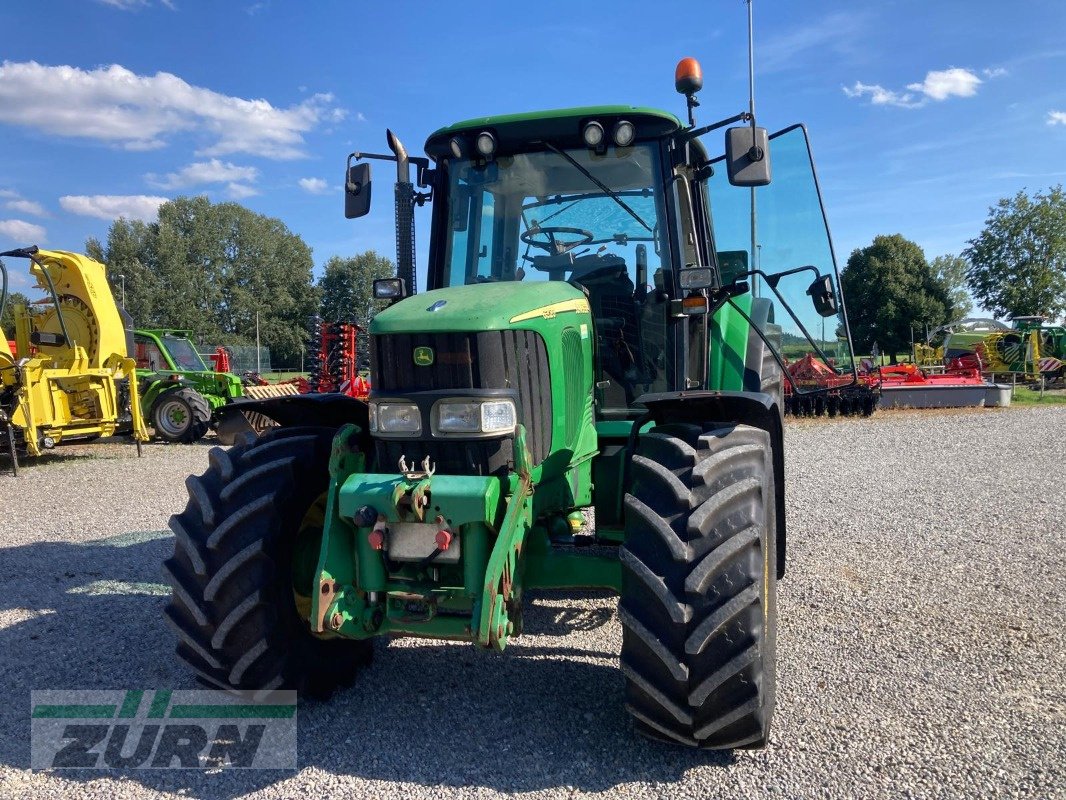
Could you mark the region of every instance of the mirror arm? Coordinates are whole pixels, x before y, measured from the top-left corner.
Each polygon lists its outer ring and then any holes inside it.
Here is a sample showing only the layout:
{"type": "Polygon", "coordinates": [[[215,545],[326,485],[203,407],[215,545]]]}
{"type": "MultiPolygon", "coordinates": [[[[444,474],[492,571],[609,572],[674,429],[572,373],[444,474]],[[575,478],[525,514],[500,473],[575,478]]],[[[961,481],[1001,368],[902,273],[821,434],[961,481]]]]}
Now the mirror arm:
{"type": "Polygon", "coordinates": [[[678,139],[683,143],[690,141],[720,128],[739,122],[746,122],[753,121],[754,117],[748,112],[743,112],[734,116],[709,125],[698,128],[690,128],[681,132],[678,139]]]}
{"type": "Polygon", "coordinates": [[[821,274],[814,265],[805,265],[781,272],[768,274],[759,268],[749,270],[736,276],[735,280],[740,278],[757,275],[761,276],[771,288],[775,290],[775,295],[777,285],[783,277],[799,273],[805,271],[813,271],[817,277],[821,274]]]}
{"type": "MultiPolygon", "coordinates": [[[[422,187],[430,186],[436,171],[429,168],[429,159],[422,157],[408,157],[408,163],[416,165],[418,185],[422,187]]],[[[365,153],[356,151],[349,154],[347,160],[347,165],[350,170],[353,163],[365,159],[383,160],[397,162],[397,156],[393,154],[387,154],[365,153]]],[[[354,186],[347,186],[348,191],[354,191],[354,186]]]]}
{"type": "Polygon", "coordinates": [[[811,271],[815,273],[816,277],[820,277],[821,274],[814,265],[806,265],[769,275],[763,274],[764,278],[771,287],[775,288],[782,278],[790,275],[797,274],[804,271],[811,271]]]}

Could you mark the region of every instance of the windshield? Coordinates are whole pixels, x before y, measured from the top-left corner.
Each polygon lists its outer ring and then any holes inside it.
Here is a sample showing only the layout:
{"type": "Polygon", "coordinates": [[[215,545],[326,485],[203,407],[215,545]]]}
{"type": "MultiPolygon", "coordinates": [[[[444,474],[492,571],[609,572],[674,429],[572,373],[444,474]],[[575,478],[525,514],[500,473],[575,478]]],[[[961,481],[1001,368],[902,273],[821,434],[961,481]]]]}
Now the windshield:
{"type": "Polygon", "coordinates": [[[463,160],[450,161],[443,280],[450,286],[499,281],[572,281],[584,287],[595,323],[597,363],[597,409],[600,414],[630,415],[635,398],[649,391],[663,391],[666,386],[666,294],[654,290],[669,288],[670,260],[658,145],[646,144],[597,152],[583,149],[526,153],[499,157],[485,165],[463,160]]]}
{"type": "Polygon", "coordinates": [[[188,339],[171,337],[163,337],[162,340],[175,364],[179,369],[193,371],[207,371],[207,367],[188,339]]]}
{"type": "Polygon", "coordinates": [[[610,149],[601,155],[584,148],[558,152],[533,152],[501,157],[483,166],[467,160],[450,161],[449,203],[450,227],[445,254],[445,281],[449,285],[505,280],[581,280],[597,273],[624,271],[634,287],[651,286],[663,279],[655,274],[668,266],[663,221],[665,217],[656,149],[651,144],[610,149]]]}

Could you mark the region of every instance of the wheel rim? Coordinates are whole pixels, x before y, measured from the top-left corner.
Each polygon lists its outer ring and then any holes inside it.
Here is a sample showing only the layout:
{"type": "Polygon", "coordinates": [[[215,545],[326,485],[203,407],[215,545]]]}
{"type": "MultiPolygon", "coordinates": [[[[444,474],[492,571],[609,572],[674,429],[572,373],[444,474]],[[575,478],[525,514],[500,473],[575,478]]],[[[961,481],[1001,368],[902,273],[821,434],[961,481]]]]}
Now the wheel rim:
{"type": "Polygon", "coordinates": [[[191,423],[191,413],[184,403],[178,400],[164,401],[156,415],[156,426],[167,436],[180,436],[188,429],[191,423]]]}
{"type": "Polygon", "coordinates": [[[324,528],[327,502],[327,494],[323,493],[308,509],[301,520],[293,547],[291,581],[296,613],[314,636],[321,638],[335,638],[335,634],[329,631],[318,633],[311,630],[312,597],[315,576],[324,528]]]}

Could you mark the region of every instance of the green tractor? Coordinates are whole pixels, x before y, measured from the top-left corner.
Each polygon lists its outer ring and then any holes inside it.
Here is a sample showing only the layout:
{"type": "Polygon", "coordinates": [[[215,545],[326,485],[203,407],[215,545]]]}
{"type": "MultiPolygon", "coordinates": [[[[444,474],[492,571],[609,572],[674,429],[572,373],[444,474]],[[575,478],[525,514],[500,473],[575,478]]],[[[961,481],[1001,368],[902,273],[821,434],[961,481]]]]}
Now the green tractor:
{"type": "Polygon", "coordinates": [[[200,440],[212,426],[215,411],[243,394],[241,379],[236,375],[215,372],[207,366],[189,338],[191,331],[172,329],[137,329],[133,334],[143,415],[152,427],[157,438],[174,443],[189,443],[200,440]]]}
{"type": "Polygon", "coordinates": [[[232,449],[212,449],[206,473],[189,481],[190,501],[172,520],[177,546],[164,568],[174,591],[165,613],[178,635],[178,654],[206,684],[231,689],[294,688],[305,695],[327,696],[371,657],[375,637],[411,636],[460,641],[501,652],[522,630],[526,593],[590,587],[618,592],[624,703],[640,734],[695,748],[761,747],[766,744],[774,708],[778,580],[785,574],[786,530],[780,343],[784,334],[802,335],[821,353],[810,333],[820,326],[850,342],[836,268],[804,129],[796,125],[770,137],[747,113],[701,128],[692,121],[699,67],[688,58],[678,67],[677,88],[689,97],[689,125],[663,111],[625,106],[588,107],[475,119],[440,129],[426,141],[427,158],[411,157],[390,130],[390,154],[351,154],[346,175],[346,217],[363,216],[370,205],[370,159],[390,159],[397,167],[398,276],[375,283],[376,297],[394,301],[370,323],[372,389],[368,403],[337,395],[307,395],[247,404],[280,424],[262,437],[246,434],[232,449]],[[414,207],[432,207],[427,293],[415,294],[414,207]],[[749,121],[728,130],[723,155],[708,155],[709,132],[749,121]]]}

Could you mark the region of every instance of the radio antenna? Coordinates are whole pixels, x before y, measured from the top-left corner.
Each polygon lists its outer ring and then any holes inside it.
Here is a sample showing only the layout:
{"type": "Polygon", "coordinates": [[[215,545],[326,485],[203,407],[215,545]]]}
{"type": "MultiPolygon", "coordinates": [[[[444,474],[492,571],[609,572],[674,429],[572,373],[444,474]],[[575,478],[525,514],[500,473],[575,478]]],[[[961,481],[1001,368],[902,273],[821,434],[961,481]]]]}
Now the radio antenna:
{"type": "MultiPolygon", "coordinates": [[[[751,119],[752,141],[752,148],[757,146],[755,111],[754,86],[753,12],[753,0],[745,0],[748,13],[748,55],[749,77],[749,111],[751,119]]],[[[757,269],[762,269],[761,258],[761,249],[757,245],[756,201],[755,187],[750,187],[750,254],[753,266],[757,269]]],[[[757,275],[752,283],[752,296],[759,296],[759,281],[757,275]]]]}
{"type": "Polygon", "coordinates": [[[756,125],[755,118],[754,77],[754,59],[753,36],[753,17],[752,0],[745,0],[748,10],[748,55],[749,77],[749,112],[751,116],[751,126],[753,130],[753,145],[755,144],[754,135],[754,130],[756,125]]]}

